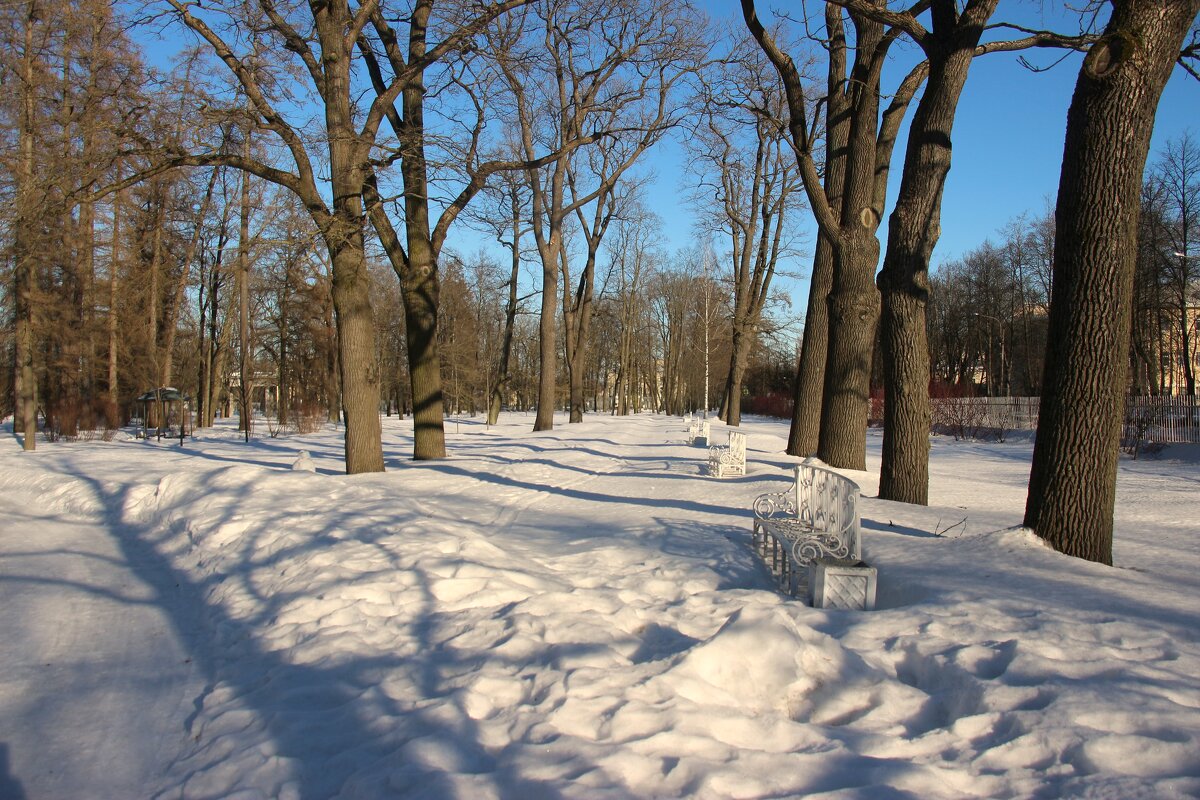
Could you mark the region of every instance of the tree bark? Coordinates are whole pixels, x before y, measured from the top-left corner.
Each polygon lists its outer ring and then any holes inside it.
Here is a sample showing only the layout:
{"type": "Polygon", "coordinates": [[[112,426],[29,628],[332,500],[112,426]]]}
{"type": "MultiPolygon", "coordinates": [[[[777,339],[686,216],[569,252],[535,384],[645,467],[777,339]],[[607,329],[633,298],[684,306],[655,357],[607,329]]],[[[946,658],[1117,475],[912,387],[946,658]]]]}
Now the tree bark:
{"type": "Polygon", "coordinates": [[[488,425],[495,425],[498,420],[503,398],[511,381],[510,366],[518,301],[518,284],[521,261],[521,228],[519,195],[514,185],[510,187],[512,237],[511,248],[510,274],[507,286],[507,299],[505,309],[505,317],[496,383],[492,388],[488,411],[488,425]]]}
{"type": "Polygon", "coordinates": [[[1085,57],[1068,114],[1063,163],[1055,215],[1056,238],[1043,395],[1024,523],[1056,549],[1072,556],[1111,565],[1116,475],[1127,371],[1132,283],[1136,253],[1136,229],[1141,183],[1158,102],[1190,25],[1200,12],[1200,0],[1117,1],[1103,35],[1085,57]]]}
{"type": "Polygon", "coordinates": [[[35,72],[34,27],[39,18],[36,0],[29,0],[26,13],[21,68],[21,112],[18,136],[17,193],[17,217],[14,235],[15,321],[17,413],[14,423],[20,425],[24,451],[36,450],[37,379],[34,361],[34,246],[32,235],[35,214],[33,192],[34,174],[35,72]]]}
{"type": "Polygon", "coordinates": [[[348,474],[384,471],[379,413],[381,392],[379,369],[376,357],[374,318],[370,300],[371,284],[366,261],[362,196],[365,180],[361,147],[351,102],[351,45],[345,42],[346,30],[350,27],[351,13],[345,2],[331,3],[313,12],[322,55],[324,107],[332,191],[332,214],[322,227],[331,262],[333,305],[337,324],[341,398],[345,421],[345,468],[348,474]]]}
{"type": "MultiPolygon", "coordinates": [[[[805,458],[818,450],[822,411],[822,399],[829,333],[828,297],[832,287],[835,247],[828,233],[818,227],[803,334],[794,390],[792,419],[786,453],[805,458]]],[[[846,153],[850,131],[850,120],[847,96],[842,88],[846,66],[846,43],[840,10],[827,5],[826,18],[829,35],[829,61],[827,75],[825,127],[826,133],[824,193],[831,209],[840,211],[846,176],[846,153]]]]}
{"type": "Polygon", "coordinates": [[[878,281],[882,297],[881,339],[885,397],[885,423],[880,478],[880,498],[924,505],[928,503],[928,455],[931,412],[928,390],[930,378],[925,306],[929,295],[929,263],[940,232],[940,205],[945,180],[951,165],[951,135],[957,107],[981,33],[999,0],[971,1],[961,16],[947,0],[934,2],[934,43],[926,48],[930,67],[925,89],[911,124],[900,190],[890,219],[887,251],[878,281]]]}
{"type": "MultiPolygon", "coordinates": [[[[828,301],[829,321],[828,348],[822,398],[822,419],[818,442],[818,457],[830,466],[865,471],[866,434],[872,357],[874,350],[880,302],[874,279],[880,248],[876,233],[880,220],[875,188],[876,146],[878,128],[880,75],[890,39],[881,23],[851,13],[856,32],[857,48],[847,88],[850,128],[847,141],[846,174],[841,210],[835,216],[838,226],[831,240],[835,247],[834,273],[828,301]]],[[[808,194],[824,201],[823,192],[817,187],[808,194]]]]}
{"type": "MultiPolygon", "coordinates": [[[[441,362],[437,345],[440,284],[437,260],[439,255],[432,241],[428,199],[429,193],[424,141],[424,70],[416,70],[402,92],[405,137],[402,141],[403,154],[401,168],[404,184],[405,225],[407,244],[407,266],[402,284],[414,421],[414,460],[439,459],[446,456],[441,362]]],[[[426,56],[426,34],[432,3],[420,2],[411,18],[409,33],[409,64],[417,62],[426,56]]]]}
{"type": "MultiPolygon", "coordinates": [[[[250,174],[243,171],[240,192],[238,260],[239,324],[239,426],[244,436],[244,441],[248,442],[253,428],[253,405],[252,401],[253,383],[252,340],[250,314],[250,258],[249,254],[250,240],[249,228],[250,208],[250,174]]],[[[250,144],[250,137],[248,131],[244,147],[248,154],[250,144]]]]}
{"type": "Polygon", "coordinates": [[[875,224],[863,225],[861,231],[851,231],[835,260],[833,285],[827,302],[829,333],[822,401],[822,416],[818,444],[818,457],[830,466],[855,470],[865,470],[866,433],[871,367],[880,303],[873,275],[879,256],[879,244],[874,234],[875,224]]]}
{"type": "MultiPolygon", "coordinates": [[[[743,16],[752,34],[776,67],[784,82],[790,114],[788,124],[810,205],[834,252],[833,276],[827,301],[829,334],[821,402],[821,420],[817,452],[819,458],[835,467],[864,470],[871,362],[879,313],[879,295],[873,280],[880,249],[875,233],[881,219],[876,189],[877,174],[876,135],[879,128],[879,84],[883,64],[895,34],[884,31],[884,25],[855,9],[850,12],[856,34],[855,58],[847,80],[838,82],[846,96],[849,121],[846,155],[846,175],[840,207],[833,206],[826,197],[813,156],[803,83],[792,59],[780,49],[758,19],[753,0],[741,0],[743,16]]],[[[878,11],[878,3],[870,2],[867,8],[878,11]]]]}

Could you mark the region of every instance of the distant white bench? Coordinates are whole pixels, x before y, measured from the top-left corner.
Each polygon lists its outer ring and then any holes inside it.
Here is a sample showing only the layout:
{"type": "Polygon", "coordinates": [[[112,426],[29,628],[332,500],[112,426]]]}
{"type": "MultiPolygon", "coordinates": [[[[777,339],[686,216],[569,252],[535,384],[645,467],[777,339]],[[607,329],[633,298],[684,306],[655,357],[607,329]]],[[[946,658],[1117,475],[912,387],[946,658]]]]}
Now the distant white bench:
{"type": "Polygon", "coordinates": [[[695,418],[690,421],[688,431],[688,440],[690,444],[700,444],[707,445],[709,440],[711,429],[711,424],[709,420],[700,418],[695,418]]]}
{"type": "Polygon", "coordinates": [[[723,477],[727,475],[745,475],[746,461],[746,435],[738,431],[729,431],[727,444],[711,446],[709,452],[709,474],[718,477],[723,477]]]}
{"type": "Polygon", "coordinates": [[[859,488],[854,482],[831,470],[814,464],[803,463],[795,467],[795,484],[787,492],[762,494],[753,503],[754,516],[752,540],[756,550],[769,565],[781,588],[794,595],[807,585],[809,564],[820,557],[856,561],[861,560],[861,534],[858,508],[859,488]]]}

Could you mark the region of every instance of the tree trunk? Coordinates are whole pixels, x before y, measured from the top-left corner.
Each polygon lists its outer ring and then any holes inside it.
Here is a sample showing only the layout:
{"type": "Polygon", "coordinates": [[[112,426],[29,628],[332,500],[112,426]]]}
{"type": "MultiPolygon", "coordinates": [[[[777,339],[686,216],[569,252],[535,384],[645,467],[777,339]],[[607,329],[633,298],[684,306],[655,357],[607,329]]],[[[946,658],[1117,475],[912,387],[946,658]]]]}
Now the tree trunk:
{"type": "Polygon", "coordinates": [[[488,426],[497,424],[504,394],[511,380],[510,373],[510,364],[518,299],[518,283],[521,263],[520,250],[520,208],[518,194],[514,191],[512,197],[512,229],[513,237],[511,253],[511,266],[505,315],[505,321],[496,383],[492,390],[488,412],[488,426]]]}
{"type": "Polygon", "coordinates": [[[1104,33],[1084,59],[1070,108],[1056,210],[1056,241],[1043,395],[1024,523],[1056,549],[1072,556],[1111,565],[1116,473],[1127,371],[1132,283],[1136,253],[1136,228],[1141,182],[1158,102],[1188,29],[1200,11],[1200,0],[1163,0],[1159,2],[1114,1],[1112,15],[1104,33]]]}
{"type": "Polygon", "coordinates": [[[557,308],[558,272],[555,257],[547,258],[543,256],[542,298],[539,321],[539,365],[538,402],[533,431],[553,430],[553,416],[556,404],[557,372],[556,314],[557,308]]]}
{"type": "Polygon", "coordinates": [[[740,425],[742,385],[745,376],[747,355],[752,336],[745,331],[735,328],[731,338],[731,360],[724,390],[724,399],[721,412],[721,416],[727,425],[736,427],[740,425]]]}
{"type": "Polygon", "coordinates": [[[17,412],[14,424],[20,424],[24,451],[36,450],[36,432],[37,385],[34,364],[34,245],[32,238],[35,211],[33,206],[35,97],[34,92],[35,65],[34,26],[39,19],[36,0],[30,0],[26,13],[21,68],[21,110],[18,151],[17,182],[17,217],[14,235],[15,321],[17,412]]]}
{"type": "Polygon", "coordinates": [[[349,46],[343,40],[349,20],[348,7],[333,3],[317,16],[317,29],[323,52],[325,116],[333,213],[323,227],[323,235],[330,254],[333,308],[337,325],[341,404],[345,422],[345,460],[347,474],[383,471],[380,413],[381,383],[376,354],[374,317],[370,300],[371,283],[366,260],[362,195],[365,182],[363,150],[355,128],[351,97],[349,46]]]}
{"type": "MultiPolygon", "coordinates": [[[[875,234],[880,221],[875,194],[876,154],[879,108],[878,86],[886,49],[883,24],[852,14],[858,45],[846,90],[850,119],[846,155],[846,178],[835,230],[827,231],[835,248],[832,283],[828,301],[828,347],[822,397],[822,417],[818,443],[818,457],[830,466],[864,471],[871,368],[879,313],[879,295],[873,280],[881,249],[875,234]]],[[[807,187],[811,198],[824,193],[820,187],[807,187]]]]}
{"type": "Polygon", "coordinates": [[[819,233],[814,256],[801,350],[799,358],[793,396],[793,410],[786,452],[790,455],[805,457],[816,452],[818,447],[821,416],[821,404],[829,337],[828,301],[833,269],[833,250],[826,235],[819,233]]]}
{"type": "Polygon", "coordinates": [[[837,468],[865,470],[866,433],[872,356],[879,313],[879,295],[872,278],[879,254],[879,245],[872,229],[859,234],[857,243],[844,245],[840,260],[844,263],[839,267],[835,264],[833,288],[828,299],[829,327],[828,346],[822,402],[822,417],[817,456],[826,463],[837,468]]]}
{"type": "Polygon", "coordinates": [[[338,354],[342,409],[345,417],[345,456],[347,474],[384,471],[379,414],[380,380],[375,348],[373,317],[369,300],[370,284],[362,242],[361,216],[353,216],[357,223],[345,218],[343,209],[337,211],[338,222],[347,229],[345,237],[351,244],[330,252],[334,275],[333,286],[333,300],[338,336],[338,354]]]}
{"type": "MultiPolygon", "coordinates": [[[[828,233],[818,228],[818,238],[814,254],[803,336],[794,389],[792,418],[786,453],[805,458],[818,450],[829,331],[828,298],[832,287],[835,249],[828,233]]],[[[850,131],[850,118],[847,97],[842,88],[845,74],[846,45],[840,12],[829,5],[826,13],[830,39],[826,94],[826,135],[824,193],[831,209],[840,210],[846,177],[846,154],[850,131]]]]}
{"type": "MultiPolygon", "coordinates": [[[[408,261],[402,287],[414,423],[414,460],[443,459],[446,455],[444,431],[444,406],[440,358],[437,345],[440,284],[437,260],[439,256],[432,243],[428,197],[429,193],[424,145],[424,93],[423,71],[417,71],[404,87],[402,98],[406,138],[402,141],[403,153],[401,168],[404,184],[405,225],[408,261]]],[[[432,4],[421,2],[410,19],[409,63],[419,62],[426,55],[426,31],[432,4]]]]}
{"type": "MultiPolygon", "coordinates": [[[[239,406],[239,427],[243,432],[245,442],[249,441],[253,425],[252,391],[253,387],[252,341],[250,319],[250,273],[249,260],[250,174],[243,171],[240,197],[238,265],[239,315],[239,406]]],[[[245,148],[248,153],[250,137],[247,133],[245,148]]]]}
{"type": "MultiPolygon", "coordinates": [[[[569,396],[569,423],[579,423],[583,421],[584,407],[584,378],[587,367],[591,323],[595,258],[600,239],[596,236],[595,243],[589,242],[585,266],[579,280],[574,303],[569,314],[565,314],[568,344],[567,360],[569,396]]],[[[564,297],[564,311],[570,304],[569,298],[564,297]]]]}
{"type": "Polygon", "coordinates": [[[930,379],[926,313],[929,290],[929,263],[940,232],[940,206],[944,184],[951,165],[951,135],[957,107],[979,37],[998,0],[975,2],[961,17],[935,21],[935,36],[946,40],[944,44],[931,46],[929,73],[924,93],[911,123],[900,191],[890,220],[887,252],[878,280],[882,298],[881,337],[885,403],[885,423],[880,479],[880,498],[923,505],[928,503],[928,459],[931,412],[928,388],[930,379]]]}

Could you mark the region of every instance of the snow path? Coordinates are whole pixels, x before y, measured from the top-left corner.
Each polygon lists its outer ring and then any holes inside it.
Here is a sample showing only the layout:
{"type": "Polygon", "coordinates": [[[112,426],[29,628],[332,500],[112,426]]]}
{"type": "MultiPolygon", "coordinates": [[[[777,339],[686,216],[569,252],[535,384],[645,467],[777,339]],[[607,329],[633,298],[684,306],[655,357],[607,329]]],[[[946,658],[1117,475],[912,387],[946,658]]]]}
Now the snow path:
{"type": "Polygon", "coordinates": [[[287,800],[406,798],[753,798],[813,796],[937,800],[968,798],[1167,798],[1200,796],[1200,557],[1195,464],[1166,461],[1121,462],[1115,569],[1065,559],[1019,528],[1030,446],[933,442],[933,506],[922,508],[875,500],[875,473],[849,473],[862,485],[867,557],[880,568],[880,609],[869,614],[812,609],[778,597],[746,544],[752,497],[789,486],[785,423],[747,419],[749,475],[719,481],[704,475],[705,449],[685,445],[681,421],[648,415],[621,419],[598,418],[534,435],[522,416],[492,429],[465,420],[448,428],[451,459],[411,462],[411,421],[384,420],[387,474],[344,477],[337,432],[243,443],[220,428],[180,447],[141,442],[62,444],[21,455],[11,438],[0,443],[0,604],[5,648],[0,665],[0,748],[7,743],[8,773],[0,772],[0,798],[18,782],[27,797],[283,798],[287,800]],[[43,676],[42,663],[90,664],[104,656],[117,674],[43,676]],[[319,473],[289,469],[304,449],[319,473]],[[89,692],[107,700],[107,709],[89,717],[89,692]],[[58,771],[78,751],[100,755],[58,771]]]}
{"type": "MultiPolygon", "coordinates": [[[[174,630],[181,617],[172,618],[165,609],[181,612],[172,586],[156,578],[157,563],[147,563],[127,539],[114,535],[92,516],[44,510],[44,498],[11,488],[0,496],[0,518],[5,520],[5,536],[21,541],[25,547],[0,553],[0,641],[7,643],[0,651],[0,717],[9,733],[22,731],[7,753],[9,765],[39,764],[42,773],[21,772],[20,779],[38,788],[38,797],[73,797],[82,785],[93,798],[141,797],[162,778],[163,768],[186,744],[185,722],[198,683],[187,645],[174,630]]],[[[23,792],[16,778],[7,786],[0,780],[0,797],[20,797],[23,792]]]]}

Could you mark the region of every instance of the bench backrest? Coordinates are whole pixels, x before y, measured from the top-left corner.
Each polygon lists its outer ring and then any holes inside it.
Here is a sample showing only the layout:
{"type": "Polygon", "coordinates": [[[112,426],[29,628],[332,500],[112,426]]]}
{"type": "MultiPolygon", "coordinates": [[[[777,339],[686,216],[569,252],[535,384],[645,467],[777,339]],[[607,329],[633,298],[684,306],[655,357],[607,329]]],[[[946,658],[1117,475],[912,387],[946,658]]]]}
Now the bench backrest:
{"type": "Polygon", "coordinates": [[[730,460],[740,463],[745,463],[746,447],[746,434],[736,431],[729,431],[728,436],[728,447],[730,460]]]}
{"type": "Polygon", "coordinates": [[[858,501],[860,490],[857,484],[832,470],[812,464],[799,464],[795,468],[796,507],[799,518],[816,530],[843,533],[842,538],[849,545],[850,558],[861,559],[861,539],[858,501]]]}

